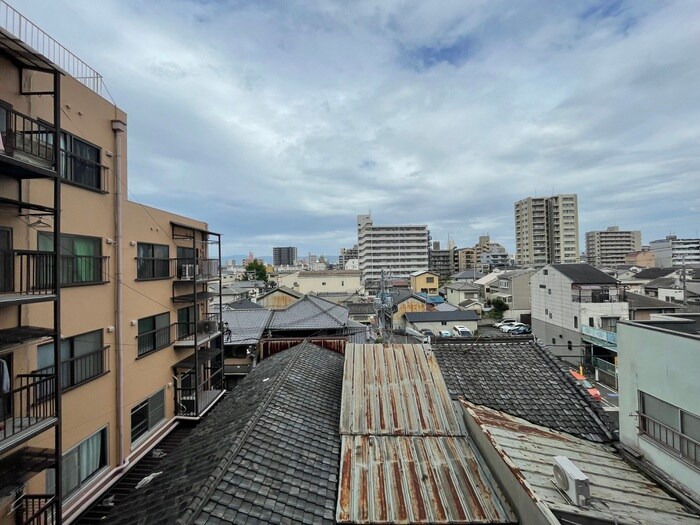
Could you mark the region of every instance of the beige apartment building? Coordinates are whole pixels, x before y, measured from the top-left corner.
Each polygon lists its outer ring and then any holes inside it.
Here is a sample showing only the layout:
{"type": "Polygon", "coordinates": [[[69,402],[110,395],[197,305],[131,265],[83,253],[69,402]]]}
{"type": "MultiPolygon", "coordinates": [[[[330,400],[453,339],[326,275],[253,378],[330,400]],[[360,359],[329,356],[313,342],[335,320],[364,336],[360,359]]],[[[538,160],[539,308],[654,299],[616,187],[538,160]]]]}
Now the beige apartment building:
{"type": "Polygon", "coordinates": [[[0,524],[68,523],[182,419],[199,419],[222,394],[222,357],[219,315],[209,311],[208,283],[220,279],[220,235],[209,231],[205,223],[127,201],[127,115],[101,96],[101,76],[7,5],[0,1],[0,147],[0,459],[0,524]],[[40,45],[56,58],[57,64],[34,49],[40,45]]]}
{"type": "Polygon", "coordinates": [[[538,267],[554,263],[579,263],[578,211],[577,196],[573,194],[562,194],[549,197],[529,197],[515,203],[516,264],[520,266],[534,266],[538,267]]]}
{"type": "Polygon", "coordinates": [[[641,241],[641,231],[621,231],[618,226],[611,226],[603,231],[592,231],[586,233],[586,258],[588,263],[597,266],[612,266],[625,264],[626,255],[640,251],[642,246],[641,241]]]}

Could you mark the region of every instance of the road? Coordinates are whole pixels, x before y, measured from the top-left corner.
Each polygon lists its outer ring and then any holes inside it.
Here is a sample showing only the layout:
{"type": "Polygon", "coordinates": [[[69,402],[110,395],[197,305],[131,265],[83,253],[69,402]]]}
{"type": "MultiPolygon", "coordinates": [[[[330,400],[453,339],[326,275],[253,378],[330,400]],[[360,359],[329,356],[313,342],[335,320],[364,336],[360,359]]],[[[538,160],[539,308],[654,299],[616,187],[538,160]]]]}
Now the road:
{"type": "Polygon", "coordinates": [[[601,393],[601,404],[605,407],[618,407],[619,401],[618,397],[618,393],[607,386],[599,382],[597,382],[590,378],[591,381],[601,393]]]}

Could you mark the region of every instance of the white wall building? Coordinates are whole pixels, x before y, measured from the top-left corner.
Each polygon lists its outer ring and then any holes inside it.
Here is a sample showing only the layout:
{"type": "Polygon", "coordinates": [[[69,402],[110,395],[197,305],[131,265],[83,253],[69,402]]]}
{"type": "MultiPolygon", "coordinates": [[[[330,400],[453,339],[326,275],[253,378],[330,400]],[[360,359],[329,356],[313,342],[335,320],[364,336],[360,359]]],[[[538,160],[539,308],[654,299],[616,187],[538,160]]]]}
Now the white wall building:
{"type": "Polygon", "coordinates": [[[280,286],[285,286],[303,294],[314,293],[362,293],[362,288],[359,271],[351,271],[342,270],[338,271],[299,271],[281,276],[277,279],[280,286]]]}
{"type": "Polygon", "coordinates": [[[641,453],[643,458],[692,491],[700,498],[700,381],[698,381],[700,348],[700,314],[678,314],[664,316],[655,321],[633,322],[621,322],[618,326],[618,349],[620,436],[622,443],[641,453]]]}
{"type": "Polygon", "coordinates": [[[399,277],[408,278],[412,272],[428,269],[429,233],[427,225],[374,226],[370,215],[359,215],[357,219],[359,256],[359,264],[363,283],[368,280],[379,280],[383,269],[386,277],[399,277]]]}
{"type": "Polygon", "coordinates": [[[670,235],[664,239],[651,241],[649,246],[650,250],[654,255],[657,267],[665,268],[670,267],[679,267],[700,264],[700,239],[679,239],[674,235],[670,235]]]}

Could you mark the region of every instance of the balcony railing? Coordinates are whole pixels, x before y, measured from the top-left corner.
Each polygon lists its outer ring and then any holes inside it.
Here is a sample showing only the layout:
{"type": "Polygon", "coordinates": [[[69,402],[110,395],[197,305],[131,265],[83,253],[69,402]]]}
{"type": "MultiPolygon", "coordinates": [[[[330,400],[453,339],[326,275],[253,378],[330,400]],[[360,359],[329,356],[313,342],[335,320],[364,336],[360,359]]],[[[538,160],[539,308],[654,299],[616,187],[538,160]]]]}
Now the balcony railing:
{"type": "Polygon", "coordinates": [[[105,181],[105,168],[98,162],[93,161],[61,148],[62,176],[65,180],[84,186],[98,190],[104,190],[106,186],[105,181]]]}
{"type": "Polygon", "coordinates": [[[572,302],[581,303],[611,303],[626,302],[625,294],[593,293],[574,293],[572,296],[572,302]]]}
{"type": "MultiPolygon", "coordinates": [[[[175,389],[176,399],[176,416],[196,417],[202,414],[208,406],[216,400],[223,390],[223,368],[219,367],[217,368],[205,367],[204,372],[205,378],[199,386],[181,386],[175,389]]],[[[194,371],[184,375],[181,379],[180,384],[185,385],[194,382],[195,375],[194,371]]]]}
{"type": "Polygon", "coordinates": [[[12,157],[49,169],[53,169],[53,145],[55,137],[55,131],[53,127],[16,111],[6,108],[0,108],[0,123],[5,129],[0,128],[0,135],[5,150],[0,149],[0,153],[12,157]]]}
{"type": "Polygon", "coordinates": [[[51,294],[55,292],[53,284],[53,260],[54,254],[50,252],[27,250],[0,250],[0,267],[3,271],[3,275],[0,275],[0,292],[27,295],[51,294]]]}
{"type": "Polygon", "coordinates": [[[194,342],[196,333],[196,339],[201,342],[210,339],[215,336],[220,332],[220,317],[218,313],[205,314],[204,319],[195,322],[179,322],[175,323],[177,337],[177,341],[183,342],[187,341],[194,342]]]}
{"type": "MultiPolygon", "coordinates": [[[[86,354],[66,359],[61,362],[61,379],[62,389],[65,390],[78,386],[104,374],[108,371],[108,354],[109,346],[104,347],[86,354]]],[[[55,373],[54,366],[49,366],[36,371],[36,373],[50,375],[55,373]]]]}
{"type": "Polygon", "coordinates": [[[171,325],[149,331],[138,335],[138,355],[139,357],[166,347],[172,343],[172,325],[171,325]]]}
{"type": "Polygon", "coordinates": [[[137,278],[145,280],[150,279],[159,279],[170,278],[172,276],[170,259],[164,258],[141,257],[136,258],[137,264],[137,278]]]}
{"type": "Polygon", "coordinates": [[[22,495],[17,512],[18,516],[16,523],[23,525],[54,525],[58,502],[54,495],[22,495]]]}
{"type": "Polygon", "coordinates": [[[95,284],[108,282],[108,263],[109,257],[103,256],[61,255],[61,285],[65,286],[87,284],[95,284]]]}
{"type": "Polygon", "coordinates": [[[700,467],[700,443],[676,430],[644,414],[639,413],[639,429],[641,433],[647,436],[655,442],[672,452],[685,462],[689,463],[695,467],[700,467]]]}
{"type": "Polygon", "coordinates": [[[1,416],[2,428],[0,428],[0,444],[5,440],[33,427],[48,419],[56,416],[55,403],[55,375],[43,373],[21,374],[15,377],[20,386],[0,396],[1,416]]]}
{"type": "Polygon", "coordinates": [[[185,281],[193,281],[218,279],[219,275],[219,263],[218,259],[205,259],[183,258],[177,258],[172,260],[173,268],[173,274],[178,280],[185,281]]]}

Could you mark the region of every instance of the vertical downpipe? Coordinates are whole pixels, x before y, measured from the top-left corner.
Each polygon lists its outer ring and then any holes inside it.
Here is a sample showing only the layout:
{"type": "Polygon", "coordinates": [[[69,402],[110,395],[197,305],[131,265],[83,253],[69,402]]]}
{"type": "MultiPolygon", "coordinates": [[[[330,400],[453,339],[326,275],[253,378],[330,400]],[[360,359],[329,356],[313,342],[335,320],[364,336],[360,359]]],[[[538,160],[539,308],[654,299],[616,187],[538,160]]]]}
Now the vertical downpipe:
{"type": "Polygon", "coordinates": [[[115,229],[116,258],[115,277],[116,290],[115,299],[115,343],[117,355],[117,416],[118,466],[122,466],[125,462],[124,441],[124,389],[123,324],[122,320],[123,312],[123,293],[122,270],[123,265],[122,200],[122,135],[126,130],[126,123],[120,120],[112,120],[112,126],[115,142],[115,229]]]}

